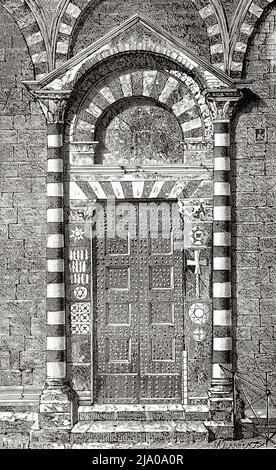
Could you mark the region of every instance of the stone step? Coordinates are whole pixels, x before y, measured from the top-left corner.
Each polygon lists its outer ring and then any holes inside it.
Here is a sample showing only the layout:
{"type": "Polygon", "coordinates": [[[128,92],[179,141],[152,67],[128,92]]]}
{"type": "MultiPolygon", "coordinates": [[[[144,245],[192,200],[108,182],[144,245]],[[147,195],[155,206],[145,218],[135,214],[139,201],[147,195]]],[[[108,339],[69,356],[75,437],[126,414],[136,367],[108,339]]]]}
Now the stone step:
{"type": "Polygon", "coordinates": [[[32,426],[37,422],[38,418],[38,413],[30,411],[23,411],[25,412],[20,411],[16,412],[12,411],[0,411],[0,433],[17,432],[24,432],[29,431],[32,426]]]}
{"type": "Polygon", "coordinates": [[[209,436],[209,441],[229,439],[230,440],[234,439],[234,427],[233,422],[225,421],[215,421],[209,420],[211,421],[205,421],[204,424],[208,430],[209,436]]]}
{"type": "Polygon", "coordinates": [[[159,404],[151,405],[122,405],[124,404],[113,405],[109,404],[101,405],[96,404],[91,406],[79,406],[78,413],[79,421],[128,421],[172,421],[176,420],[195,421],[203,421],[209,418],[209,410],[207,405],[163,405],[159,404]]]}
{"type": "MultiPolygon", "coordinates": [[[[242,436],[248,438],[255,437],[260,434],[266,434],[267,430],[266,425],[267,427],[267,418],[265,409],[254,409],[255,415],[252,410],[246,410],[245,417],[240,420],[241,430],[242,436]]],[[[269,409],[269,420],[268,424],[270,432],[276,432],[276,409],[269,409]]]]}
{"type": "MultiPolygon", "coordinates": [[[[254,413],[251,409],[245,411],[245,418],[251,419],[250,420],[254,423],[258,423],[258,421],[262,423],[265,423],[267,419],[267,413],[266,409],[261,408],[263,409],[254,409],[254,413]]],[[[270,408],[268,414],[270,423],[276,423],[276,409],[270,408]]]]}
{"type": "Polygon", "coordinates": [[[195,397],[189,397],[189,405],[208,405],[208,397],[206,396],[197,396],[199,397],[193,396],[195,397]]]}
{"type": "Polygon", "coordinates": [[[130,447],[138,442],[151,444],[170,443],[186,443],[190,444],[196,442],[208,442],[208,431],[203,422],[197,421],[183,422],[185,421],[149,421],[145,422],[137,421],[97,421],[93,422],[89,421],[81,421],[74,426],[71,432],[70,440],[72,444],[79,445],[90,442],[97,443],[127,443],[130,447]]]}
{"type": "MultiPolygon", "coordinates": [[[[269,430],[269,435],[271,436],[275,434],[276,430],[276,421],[272,422],[270,420],[268,431],[263,419],[259,422],[262,424],[260,424],[248,418],[244,418],[240,420],[241,428],[240,435],[241,433],[242,438],[251,438],[259,436],[265,437],[267,433],[269,430]]],[[[276,436],[274,436],[272,442],[276,443],[276,436]]]]}

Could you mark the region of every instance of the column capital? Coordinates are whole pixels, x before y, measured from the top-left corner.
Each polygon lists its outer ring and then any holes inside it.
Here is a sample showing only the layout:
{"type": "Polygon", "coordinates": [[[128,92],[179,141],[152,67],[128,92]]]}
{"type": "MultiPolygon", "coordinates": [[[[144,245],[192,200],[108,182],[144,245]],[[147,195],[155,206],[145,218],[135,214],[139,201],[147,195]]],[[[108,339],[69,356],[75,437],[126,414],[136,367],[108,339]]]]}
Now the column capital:
{"type": "Polygon", "coordinates": [[[56,92],[52,91],[47,92],[43,91],[37,91],[33,93],[34,98],[39,101],[41,108],[46,118],[47,124],[60,124],[64,123],[64,116],[66,104],[69,98],[71,91],[56,92]]]}
{"type": "Polygon", "coordinates": [[[228,89],[224,90],[220,89],[214,90],[208,90],[205,94],[207,100],[208,100],[213,118],[213,120],[218,121],[230,121],[235,107],[238,102],[242,97],[242,92],[236,89],[228,89]]]}

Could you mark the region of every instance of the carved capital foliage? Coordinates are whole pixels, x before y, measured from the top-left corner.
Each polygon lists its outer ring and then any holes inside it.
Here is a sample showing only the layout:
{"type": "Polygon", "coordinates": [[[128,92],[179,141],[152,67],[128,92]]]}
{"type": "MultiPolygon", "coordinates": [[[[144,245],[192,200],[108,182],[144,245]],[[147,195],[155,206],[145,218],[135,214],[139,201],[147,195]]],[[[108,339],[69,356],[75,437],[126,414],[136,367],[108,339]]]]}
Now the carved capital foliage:
{"type": "Polygon", "coordinates": [[[48,124],[56,124],[64,122],[64,116],[67,99],[63,96],[57,96],[38,95],[37,98],[48,124]]]}
{"type": "Polygon", "coordinates": [[[66,220],[69,222],[85,222],[91,220],[94,214],[96,207],[97,202],[98,201],[94,200],[89,202],[85,207],[68,208],[68,210],[66,220]]]}
{"type": "Polygon", "coordinates": [[[71,92],[65,93],[46,93],[38,92],[33,95],[39,102],[48,124],[55,124],[64,122],[64,115],[66,106],[70,93],[71,92]]]}
{"type": "Polygon", "coordinates": [[[211,110],[212,114],[214,120],[220,120],[218,119],[225,120],[229,120],[231,119],[234,107],[230,101],[220,102],[222,101],[209,100],[211,110]]]}
{"type": "Polygon", "coordinates": [[[213,120],[230,120],[233,114],[235,107],[237,103],[242,97],[242,93],[238,90],[217,90],[215,91],[210,91],[206,93],[206,97],[208,101],[210,108],[212,114],[213,120]]]}
{"type": "Polygon", "coordinates": [[[64,121],[64,114],[66,101],[65,100],[49,99],[44,99],[40,98],[39,101],[40,105],[48,123],[63,123],[64,121]]]}

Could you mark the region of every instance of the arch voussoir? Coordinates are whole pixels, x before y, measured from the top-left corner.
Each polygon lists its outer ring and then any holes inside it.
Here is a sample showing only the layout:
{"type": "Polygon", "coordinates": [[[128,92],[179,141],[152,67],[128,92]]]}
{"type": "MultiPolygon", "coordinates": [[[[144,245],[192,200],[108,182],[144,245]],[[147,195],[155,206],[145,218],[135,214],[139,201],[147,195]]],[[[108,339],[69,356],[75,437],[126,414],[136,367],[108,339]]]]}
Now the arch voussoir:
{"type": "Polygon", "coordinates": [[[257,23],[265,11],[270,5],[274,0],[254,0],[248,7],[246,14],[239,29],[239,34],[237,40],[234,45],[232,52],[231,59],[231,76],[234,78],[240,78],[242,74],[243,66],[245,57],[250,39],[253,33],[257,23]]]}
{"type": "Polygon", "coordinates": [[[11,0],[0,0],[0,5],[6,9],[6,10],[12,17],[18,26],[26,42],[34,68],[34,72],[36,79],[41,78],[44,74],[48,72],[48,58],[45,43],[41,33],[40,28],[32,11],[26,1],[22,0],[15,2],[11,0]]]}

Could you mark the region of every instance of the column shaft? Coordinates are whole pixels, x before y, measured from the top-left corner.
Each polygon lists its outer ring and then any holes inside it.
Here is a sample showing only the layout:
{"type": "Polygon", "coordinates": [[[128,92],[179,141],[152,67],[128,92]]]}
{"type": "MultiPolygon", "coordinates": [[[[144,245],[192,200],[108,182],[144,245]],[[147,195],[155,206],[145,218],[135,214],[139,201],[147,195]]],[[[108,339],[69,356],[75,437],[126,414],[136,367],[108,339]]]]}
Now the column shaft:
{"type": "Polygon", "coordinates": [[[64,227],[63,204],[63,162],[61,153],[62,145],[62,125],[57,123],[47,125],[48,168],[47,169],[47,352],[46,356],[47,376],[47,381],[65,381],[66,377],[66,342],[65,319],[65,306],[64,302],[65,294],[64,271],[64,227]]]}
{"type": "Polygon", "coordinates": [[[226,373],[220,366],[232,370],[232,326],[231,289],[231,235],[230,172],[230,158],[229,154],[230,140],[230,125],[229,120],[216,120],[214,123],[214,222],[213,245],[213,357],[212,388],[216,390],[220,393],[230,393],[232,383],[231,374],[226,373]]]}

